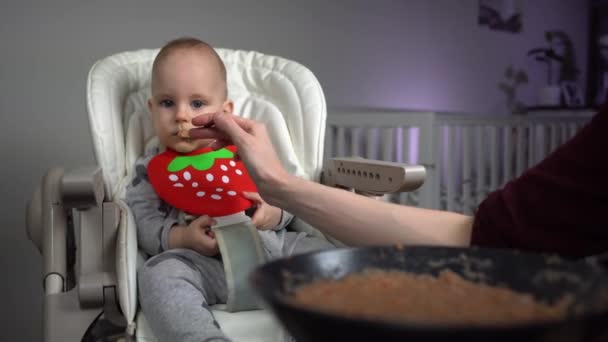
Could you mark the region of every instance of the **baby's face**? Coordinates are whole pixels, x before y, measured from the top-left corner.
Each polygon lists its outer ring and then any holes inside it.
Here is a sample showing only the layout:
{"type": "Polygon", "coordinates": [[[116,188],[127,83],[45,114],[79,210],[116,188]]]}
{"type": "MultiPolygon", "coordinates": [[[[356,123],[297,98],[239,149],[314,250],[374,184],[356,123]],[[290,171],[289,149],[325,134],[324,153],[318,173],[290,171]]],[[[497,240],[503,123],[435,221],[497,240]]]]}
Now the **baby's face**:
{"type": "Polygon", "coordinates": [[[210,54],[196,50],[179,50],[171,53],[158,65],[153,76],[152,85],[152,97],[148,103],[153,120],[155,131],[162,144],[178,152],[187,153],[210,144],[214,140],[193,140],[189,138],[189,130],[193,128],[192,119],[201,114],[221,111],[232,112],[232,102],[225,99],[225,85],[220,73],[218,64],[210,54]]]}

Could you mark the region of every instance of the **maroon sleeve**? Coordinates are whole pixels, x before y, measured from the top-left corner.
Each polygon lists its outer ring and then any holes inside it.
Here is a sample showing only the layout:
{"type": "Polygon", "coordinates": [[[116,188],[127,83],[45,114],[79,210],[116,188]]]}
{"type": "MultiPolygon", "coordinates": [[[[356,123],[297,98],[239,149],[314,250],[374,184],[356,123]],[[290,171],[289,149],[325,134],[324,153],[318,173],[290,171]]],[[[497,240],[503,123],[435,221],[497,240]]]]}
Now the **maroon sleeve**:
{"type": "Polygon", "coordinates": [[[540,163],[508,183],[503,188],[492,193],[481,203],[475,216],[471,243],[478,246],[516,248],[523,250],[561,254],[567,256],[580,257],[608,251],[608,107],[604,107],[577,135],[556,150],[540,163]]]}

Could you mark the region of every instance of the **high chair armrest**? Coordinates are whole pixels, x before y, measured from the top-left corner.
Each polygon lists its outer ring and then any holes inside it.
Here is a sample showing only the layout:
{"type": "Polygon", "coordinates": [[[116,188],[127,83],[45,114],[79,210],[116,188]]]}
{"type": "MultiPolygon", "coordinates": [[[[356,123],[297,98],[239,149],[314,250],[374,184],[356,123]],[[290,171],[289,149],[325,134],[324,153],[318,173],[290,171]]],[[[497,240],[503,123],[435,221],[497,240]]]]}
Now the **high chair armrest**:
{"type": "Polygon", "coordinates": [[[104,198],[104,187],[101,167],[94,167],[85,167],[70,170],[64,174],[61,180],[61,201],[65,208],[84,209],[101,206],[104,198]]]}
{"type": "MultiPolygon", "coordinates": [[[[424,166],[390,162],[360,158],[361,157],[345,157],[343,158],[332,158],[327,161],[323,170],[321,178],[321,183],[328,186],[352,190],[359,194],[372,197],[381,197],[387,194],[412,191],[419,188],[424,182],[426,175],[426,171],[424,166]]],[[[324,236],[336,246],[343,247],[347,245],[331,236],[325,234],[324,236]]]]}
{"type": "Polygon", "coordinates": [[[105,318],[117,325],[124,325],[124,319],[117,306],[116,291],[115,243],[120,215],[119,207],[115,202],[105,201],[102,171],[98,166],[68,170],[54,168],[47,171],[40,187],[34,194],[27,207],[27,227],[28,235],[40,249],[43,257],[44,311],[44,333],[48,341],[65,341],[80,340],[88,324],[103,310],[105,318]]]}
{"type": "Polygon", "coordinates": [[[76,237],[67,230],[73,228],[76,220],[79,226],[78,259],[78,286],[80,299],[84,305],[103,300],[103,286],[114,282],[108,274],[113,272],[113,252],[107,249],[112,248],[118,222],[118,211],[114,202],[104,202],[104,191],[102,169],[96,166],[66,170],[59,168],[49,169],[43,178],[41,187],[36,191],[27,206],[27,233],[41,251],[44,259],[43,277],[46,294],[66,291],[66,282],[68,270],[68,259],[67,250],[75,246],[68,246],[68,239],[76,237]],[[74,214],[77,219],[73,219],[74,214]]]}
{"type": "Polygon", "coordinates": [[[424,183],[426,172],[424,166],[382,161],[350,157],[352,158],[333,158],[328,161],[324,169],[322,177],[322,183],[329,186],[344,188],[353,189],[357,192],[374,196],[381,196],[386,194],[412,191],[418,188],[424,183]]]}
{"type": "Polygon", "coordinates": [[[66,230],[68,223],[68,215],[61,203],[61,180],[64,174],[64,170],[60,168],[53,168],[48,170],[42,179],[42,183],[36,190],[26,207],[26,229],[28,237],[32,240],[39,250],[43,257],[42,276],[45,293],[59,293],[65,291],[67,274],[66,235],[66,230]]]}

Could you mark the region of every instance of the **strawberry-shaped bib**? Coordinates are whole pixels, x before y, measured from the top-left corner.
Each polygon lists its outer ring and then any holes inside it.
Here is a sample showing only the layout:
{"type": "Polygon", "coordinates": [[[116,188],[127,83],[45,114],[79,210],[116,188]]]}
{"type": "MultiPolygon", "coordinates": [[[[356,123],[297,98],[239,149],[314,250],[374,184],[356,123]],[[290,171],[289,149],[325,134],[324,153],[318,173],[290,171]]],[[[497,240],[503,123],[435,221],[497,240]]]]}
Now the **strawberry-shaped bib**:
{"type": "Polygon", "coordinates": [[[228,146],[215,152],[210,148],[202,148],[186,154],[181,154],[169,149],[153,158],[148,165],[148,177],[155,191],[161,199],[178,209],[192,215],[207,215],[213,217],[231,215],[245,210],[251,207],[253,203],[241,195],[242,191],[257,192],[256,186],[248,174],[242,162],[233,159],[236,146],[228,146]]]}

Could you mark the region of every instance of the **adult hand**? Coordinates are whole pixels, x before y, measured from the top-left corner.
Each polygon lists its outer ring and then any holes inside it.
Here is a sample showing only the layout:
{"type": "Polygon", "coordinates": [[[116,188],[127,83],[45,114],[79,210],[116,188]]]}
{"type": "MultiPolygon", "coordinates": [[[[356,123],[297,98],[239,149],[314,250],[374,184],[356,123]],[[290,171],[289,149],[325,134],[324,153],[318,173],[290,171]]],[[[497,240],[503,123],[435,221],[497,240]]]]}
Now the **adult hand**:
{"type": "Polygon", "coordinates": [[[193,125],[200,127],[190,130],[190,137],[197,139],[216,139],[210,146],[214,149],[219,149],[228,145],[233,144],[237,146],[237,157],[242,160],[250,175],[256,184],[261,195],[266,200],[271,203],[273,191],[291,177],[281,164],[273,147],[264,124],[222,112],[205,114],[192,119],[193,125]]]}

